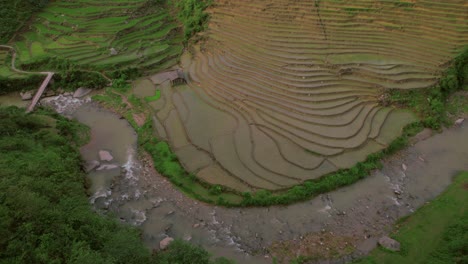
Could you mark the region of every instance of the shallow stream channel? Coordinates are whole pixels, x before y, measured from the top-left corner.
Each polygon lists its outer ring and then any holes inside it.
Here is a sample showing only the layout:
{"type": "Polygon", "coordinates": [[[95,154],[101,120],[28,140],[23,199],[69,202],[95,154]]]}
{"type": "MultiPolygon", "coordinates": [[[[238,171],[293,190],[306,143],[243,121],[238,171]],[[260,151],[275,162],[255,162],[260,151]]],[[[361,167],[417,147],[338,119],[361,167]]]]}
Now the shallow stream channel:
{"type": "MultiPolygon", "coordinates": [[[[76,119],[91,128],[90,142],[80,149],[86,165],[90,182],[90,202],[99,210],[110,212],[122,221],[138,227],[142,230],[144,242],[152,249],[158,250],[160,241],[167,237],[183,239],[202,246],[216,256],[224,256],[240,263],[272,263],[274,253],[280,251],[282,245],[289,250],[289,258],[309,252],[337,251],[332,247],[345,248],[344,244],[354,247],[355,254],[326,263],[344,263],[355,257],[366,253],[375,247],[379,238],[389,232],[396,220],[410,213],[439,194],[451,183],[452,177],[462,170],[468,170],[468,126],[466,122],[431,136],[431,131],[422,132],[410,147],[383,161],[383,169],[374,171],[370,176],[350,186],[322,195],[310,200],[288,206],[274,206],[266,208],[226,208],[209,205],[190,199],[174,188],[168,180],[155,171],[149,158],[138,154],[136,133],[126,120],[108,110],[102,108],[88,98],[75,100],[71,109],[58,111],[76,119]]],[[[3,101],[13,102],[10,97],[1,97],[3,101]]],[[[54,100],[73,100],[62,97],[54,100]]],[[[283,256],[277,256],[280,262],[283,256]]]]}

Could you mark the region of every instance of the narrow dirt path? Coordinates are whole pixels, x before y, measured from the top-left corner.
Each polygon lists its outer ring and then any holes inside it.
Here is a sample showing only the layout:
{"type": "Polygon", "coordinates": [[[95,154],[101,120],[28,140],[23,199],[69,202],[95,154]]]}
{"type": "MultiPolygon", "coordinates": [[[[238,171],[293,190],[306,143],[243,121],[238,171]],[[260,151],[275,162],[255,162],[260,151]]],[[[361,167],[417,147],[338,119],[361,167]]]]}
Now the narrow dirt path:
{"type": "Polygon", "coordinates": [[[27,74],[38,74],[47,75],[47,76],[44,80],[33,98],[32,102],[31,103],[27,108],[27,112],[31,112],[32,111],[42,95],[52,78],[55,73],[53,72],[30,72],[17,69],[15,65],[16,59],[16,51],[13,46],[4,45],[0,45],[0,48],[4,48],[9,49],[12,53],[11,67],[13,71],[20,73],[27,74]]]}

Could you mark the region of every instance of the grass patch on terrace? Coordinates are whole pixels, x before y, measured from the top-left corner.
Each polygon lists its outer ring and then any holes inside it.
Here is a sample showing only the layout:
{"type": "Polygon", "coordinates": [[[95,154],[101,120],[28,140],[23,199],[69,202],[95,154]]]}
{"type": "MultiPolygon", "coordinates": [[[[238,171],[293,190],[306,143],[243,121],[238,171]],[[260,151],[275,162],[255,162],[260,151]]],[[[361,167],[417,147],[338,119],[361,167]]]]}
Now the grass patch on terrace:
{"type": "Polygon", "coordinates": [[[152,96],[145,97],[145,101],[150,102],[156,101],[160,99],[161,95],[161,91],[160,90],[156,90],[155,94],[156,95],[152,96]]]}
{"type": "Polygon", "coordinates": [[[407,217],[400,219],[392,236],[395,239],[401,243],[402,248],[401,252],[394,253],[380,248],[378,248],[371,252],[370,256],[356,262],[356,264],[392,264],[435,263],[468,263],[468,234],[466,231],[468,228],[468,172],[463,172],[457,176],[452,184],[448,187],[446,191],[434,200],[416,211],[415,213],[407,217]]]}

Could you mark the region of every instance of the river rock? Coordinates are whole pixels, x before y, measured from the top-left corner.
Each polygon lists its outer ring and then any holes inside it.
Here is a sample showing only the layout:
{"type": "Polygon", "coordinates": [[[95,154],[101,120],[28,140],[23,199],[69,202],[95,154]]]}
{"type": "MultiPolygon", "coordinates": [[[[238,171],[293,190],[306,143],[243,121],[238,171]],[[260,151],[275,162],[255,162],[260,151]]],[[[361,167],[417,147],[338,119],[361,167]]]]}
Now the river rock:
{"type": "Polygon", "coordinates": [[[114,48],[111,48],[110,51],[110,55],[118,55],[118,51],[114,48]]]}
{"type": "Polygon", "coordinates": [[[113,160],[113,156],[111,155],[109,151],[101,150],[99,152],[99,157],[101,161],[111,161],[113,160]]]}
{"type": "Polygon", "coordinates": [[[34,94],[30,91],[26,91],[28,92],[23,92],[25,93],[21,92],[20,94],[21,98],[23,101],[30,100],[32,99],[33,95],[34,94]]]}
{"type": "Polygon", "coordinates": [[[400,251],[400,243],[397,241],[386,236],[383,237],[382,237],[378,240],[378,244],[384,248],[388,250],[393,251],[395,252],[400,251]]]}
{"type": "Polygon", "coordinates": [[[402,170],[405,171],[407,170],[407,165],[403,163],[402,166],[402,170]]]}
{"type": "Polygon", "coordinates": [[[458,126],[462,125],[465,119],[463,118],[459,118],[461,119],[457,119],[455,122],[455,125],[458,126]]]}
{"type": "Polygon", "coordinates": [[[74,92],[73,97],[75,98],[79,98],[83,97],[91,92],[91,89],[81,87],[79,88],[74,92]]]}
{"type": "Polygon", "coordinates": [[[52,97],[57,96],[57,92],[53,90],[46,90],[43,95],[45,97],[52,97]]]}
{"type": "Polygon", "coordinates": [[[161,241],[159,245],[161,250],[163,250],[167,248],[170,244],[170,243],[174,241],[175,240],[171,237],[167,237],[165,238],[161,241]]]}
{"type": "Polygon", "coordinates": [[[88,173],[96,168],[100,165],[100,162],[96,160],[91,160],[93,161],[86,162],[85,167],[84,165],[85,169],[84,167],[86,173],[88,173]]]}
{"type": "Polygon", "coordinates": [[[119,166],[115,164],[105,164],[100,166],[95,170],[99,171],[104,170],[109,170],[118,168],[119,166]]]}

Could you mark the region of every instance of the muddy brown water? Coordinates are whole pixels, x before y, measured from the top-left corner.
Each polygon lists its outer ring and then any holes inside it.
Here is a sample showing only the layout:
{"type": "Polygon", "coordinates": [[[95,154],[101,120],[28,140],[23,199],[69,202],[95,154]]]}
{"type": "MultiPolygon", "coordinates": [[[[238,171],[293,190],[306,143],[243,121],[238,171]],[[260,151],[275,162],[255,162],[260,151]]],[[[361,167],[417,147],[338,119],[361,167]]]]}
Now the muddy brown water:
{"type": "Polygon", "coordinates": [[[8,107],[8,106],[27,107],[27,106],[29,103],[29,101],[24,101],[22,100],[20,95],[19,92],[14,92],[16,93],[10,93],[5,95],[1,95],[0,98],[0,106],[8,107]]]}

